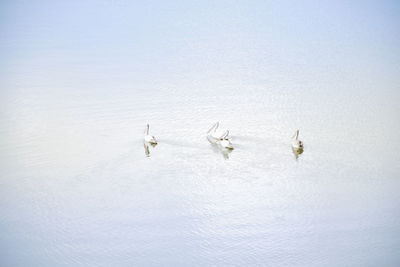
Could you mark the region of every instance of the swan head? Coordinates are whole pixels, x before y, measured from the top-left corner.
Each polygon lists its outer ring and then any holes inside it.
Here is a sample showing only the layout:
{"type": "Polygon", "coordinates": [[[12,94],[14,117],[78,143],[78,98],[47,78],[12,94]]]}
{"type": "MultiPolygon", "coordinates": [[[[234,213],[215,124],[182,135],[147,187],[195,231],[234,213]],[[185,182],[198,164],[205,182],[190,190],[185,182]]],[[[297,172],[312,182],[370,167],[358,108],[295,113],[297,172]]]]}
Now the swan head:
{"type": "Polygon", "coordinates": [[[230,139],[221,139],[219,142],[222,147],[227,149],[232,150],[234,149],[232,143],[228,140],[230,139]]]}
{"type": "Polygon", "coordinates": [[[154,136],[148,135],[146,135],[144,139],[145,141],[146,142],[152,145],[156,145],[157,143],[157,141],[154,136]]]}
{"type": "Polygon", "coordinates": [[[303,142],[299,140],[294,140],[292,143],[292,147],[295,149],[303,149],[304,147],[303,142]]]}

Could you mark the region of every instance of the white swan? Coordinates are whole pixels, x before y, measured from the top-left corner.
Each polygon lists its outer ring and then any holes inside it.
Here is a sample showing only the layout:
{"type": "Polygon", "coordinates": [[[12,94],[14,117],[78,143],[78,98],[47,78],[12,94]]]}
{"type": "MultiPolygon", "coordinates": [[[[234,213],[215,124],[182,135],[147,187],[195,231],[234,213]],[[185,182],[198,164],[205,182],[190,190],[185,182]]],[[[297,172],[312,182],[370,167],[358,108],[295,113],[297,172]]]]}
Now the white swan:
{"type": "Polygon", "coordinates": [[[156,145],[157,143],[157,142],[154,136],[150,135],[149,132],[149,124],[147,124],[145,129],[145,133],[144,140],[145,142],[150,144],[152,145],[156,145]]]}
{"type": "Polygon", "coordinates": [[[234,149],[232,144],[229,139],[229,131],[227,130],[223,132],[217,130],[219,126],[219,122],[217,122],[208,130],[207,134],[209,135],[207,137],[209,141],[217,144],[224,148],[232,150],[234,149]]]}
{"type": "Polygon", "coordinates": [[[292,138],[295,140],[292,141],[292,145],[293,149],[300,150],[304,148],[303,142],[299,140],[298,139],[299,134],[299,130],[296,130],[296,131],[292,138]]]}

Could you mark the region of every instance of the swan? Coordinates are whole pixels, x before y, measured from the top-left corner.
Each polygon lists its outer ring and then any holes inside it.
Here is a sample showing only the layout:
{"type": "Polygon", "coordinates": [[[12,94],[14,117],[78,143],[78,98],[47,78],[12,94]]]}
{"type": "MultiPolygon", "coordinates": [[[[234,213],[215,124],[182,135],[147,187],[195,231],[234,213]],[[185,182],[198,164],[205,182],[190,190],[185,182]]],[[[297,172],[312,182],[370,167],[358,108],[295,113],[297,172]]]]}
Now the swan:
{"type": "Polygon", "coordinates": [[[209,135],[207,137],[209,141],[217,144],[224,148],[232,150],[234,149],[232,144],[229,139],[229,130],[227,130],[224,132],[217,131],[217,130],[219,126],[219,122],[217,122],[208,130],[207,134],[209,135]]]}
{"type": "Polygon", "coordinates": [[[145,133],[144,140],[145,142],[150,144],[152,145],[156,145],[157,143],[157,142],[154,136],[150,135],[149,132],[149,124],[147,124],[145,129],[145,133]]]}
{"type": "Polygon", "coordinates": [[[292,148],[298,150],[302,150],[304,148],[303,143],[302,141],[298,140],[299,133],[299,129],[298,131],[297,129],[292,138],[295,139],[292,142],[292,148]]]}

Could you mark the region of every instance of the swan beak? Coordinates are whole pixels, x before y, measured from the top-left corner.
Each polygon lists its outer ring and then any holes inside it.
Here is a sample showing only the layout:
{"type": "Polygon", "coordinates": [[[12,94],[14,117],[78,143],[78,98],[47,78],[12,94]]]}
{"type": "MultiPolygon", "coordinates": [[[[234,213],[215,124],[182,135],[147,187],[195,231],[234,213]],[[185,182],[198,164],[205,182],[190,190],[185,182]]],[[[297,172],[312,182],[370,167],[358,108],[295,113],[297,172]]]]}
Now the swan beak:
{"type": "Polygon", "coordinates": [[[234,148],[232,144],[229,144],[225,146],[225,148],[230,150],[234,150],[234,148]]]}

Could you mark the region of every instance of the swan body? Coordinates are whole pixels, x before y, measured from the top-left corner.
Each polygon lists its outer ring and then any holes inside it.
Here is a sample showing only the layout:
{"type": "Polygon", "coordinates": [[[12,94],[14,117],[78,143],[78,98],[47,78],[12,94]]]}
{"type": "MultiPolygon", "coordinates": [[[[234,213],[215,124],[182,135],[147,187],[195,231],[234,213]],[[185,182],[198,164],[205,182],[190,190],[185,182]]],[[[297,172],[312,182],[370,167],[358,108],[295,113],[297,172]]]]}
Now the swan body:
{"type": "Polygon", "coordinates": [[[157,141],[154,136],[150,135],[149,132],[149,124],[146,125],[144,140],[145,142],[150,144],[155,145],[157,144],[157,141]]]}
{"type": "Polygon", "coordinates": [[[296,130],[295,135],[294,133],[293,138],[292,145],[293,149],[300,150],[304,148],[303,142],[299,140],[298,139],[299,134],[299,130],[296,130]]]}
{"type": "Polygon", "coordinates": [[[219,131],[218,132],[219,122],[216,122],[209,130],[207,133],[209,135],[207,136],[209,141],[219,145],[223,148],[227,149],[232,150],[234,149],[232,144],[229,139],[229,131],[227,130],[223,132],[219,131]]]}
{"type": "Polygon", "coordinates": [[[157,144],[157,142],[154,136],[149,135],[145,135],[144,140],[146,142],[152,144],[157,144]]]}

